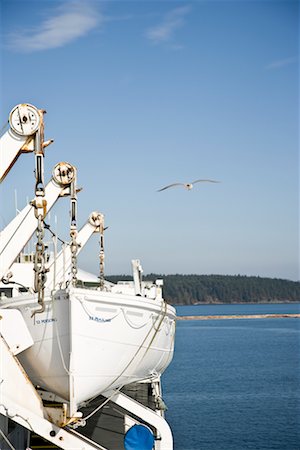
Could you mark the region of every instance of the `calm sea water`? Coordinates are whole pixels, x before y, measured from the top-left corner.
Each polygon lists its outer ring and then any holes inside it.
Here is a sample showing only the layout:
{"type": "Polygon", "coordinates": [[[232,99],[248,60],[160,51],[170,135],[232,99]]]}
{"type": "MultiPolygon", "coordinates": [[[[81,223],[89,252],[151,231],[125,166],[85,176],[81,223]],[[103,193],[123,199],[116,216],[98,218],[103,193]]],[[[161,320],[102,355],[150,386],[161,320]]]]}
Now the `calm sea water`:
{"type": "MultiPolygon", "coordinates": [[[[163,387],[164,399],[168,407],[166,418],[172,427],[175,450],[300,450],[300,319],[245,319],[236,320],[178,321],[177,327],[174,359],[163,377],[163,387]]],[[[177,307],[178,315],[229,314],[300,313],[300,304],[285,304],[271,305],[224,305],[177,307]]]]}

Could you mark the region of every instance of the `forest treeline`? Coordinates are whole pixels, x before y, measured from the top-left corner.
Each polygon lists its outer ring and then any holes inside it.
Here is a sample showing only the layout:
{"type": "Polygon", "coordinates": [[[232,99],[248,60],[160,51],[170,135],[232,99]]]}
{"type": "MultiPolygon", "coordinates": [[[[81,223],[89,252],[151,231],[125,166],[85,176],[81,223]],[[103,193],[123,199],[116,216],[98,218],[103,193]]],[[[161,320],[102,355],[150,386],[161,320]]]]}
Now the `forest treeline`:
{"type": "MultiPolygon", "coordinates": [[[[163,291],[163,295],[167,302],[176,305],[185,305],[201,303],[235,303],[300,302],[300,283],[293,281],[283,279],[236,275],[237,276],[223,275],[184,275],[180,274],[170,275],[151,274],[143,276],[143,280],[151,280],[164,279],[163,291]]],[[[132,280],[132,276],[121,275],[107,277],[108,281],[116,282],[119,280],[132,280]]]]}

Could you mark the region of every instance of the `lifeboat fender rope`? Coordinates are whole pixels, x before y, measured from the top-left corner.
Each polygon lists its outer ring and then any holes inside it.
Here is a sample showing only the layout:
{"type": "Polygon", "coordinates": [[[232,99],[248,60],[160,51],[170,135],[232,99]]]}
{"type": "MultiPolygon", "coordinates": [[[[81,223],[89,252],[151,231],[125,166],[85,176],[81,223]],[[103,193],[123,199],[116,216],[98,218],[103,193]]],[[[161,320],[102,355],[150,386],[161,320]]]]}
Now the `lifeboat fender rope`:
{"type": "MultiPolygon", "coordinates": [[[[114,397],[116,393],[120,391],[123,387],[125,385],[122,385],[113,391],[113,392],[108,398],[97,407],[87,416],[81,419],[79,422],[81,422],[84,427],[85,425],[87,420],[91,417],[97,412],[101,409],[110,401],[112,397],[114,397]]],[[[91,401],[98,396],[98,395],[89,400],[89,402],[91,401]]]]}
{"type": "Polygon", "coordinates": [[[153,321],[153,314],[150,315],[149,319],[148,319],[141,325],[136,325],[134,324],[128,319],[127,314],[124,308],[121,308],[123,314],[125,319],[129,326],[135,329],[140,329],[147,325],[148,322],[151,318],[153,321]]]}
{"type": "Polygon", "coordinates": [[[166,317],[167,308],[167,304],[165,301],[164,307],[164,311],[161,318],[157,328],[156,329],[155,324],[156,322],[153,323],[153,327],[155,331],[155,332],[150,342],[147,347],[146,351],[143,357],[145,356],[150,348],[150,347],[159,331],[160,331],[160,328],[163,322],[165,317],[166,317]]]}
{"type": "MultiPolygon", "coordinates": [[[[80,299],[80,297],[76,297],[79,301],[80,302],[83,309],[89,317],[93,317],[94,315],[94,313],[90,313],[83,301],[83,300],[80,299]]],[[[118,311],[113,317],[105,319],[107,321],[111,321],[117,317],[120,313],[120,311],[118,311]]]]}

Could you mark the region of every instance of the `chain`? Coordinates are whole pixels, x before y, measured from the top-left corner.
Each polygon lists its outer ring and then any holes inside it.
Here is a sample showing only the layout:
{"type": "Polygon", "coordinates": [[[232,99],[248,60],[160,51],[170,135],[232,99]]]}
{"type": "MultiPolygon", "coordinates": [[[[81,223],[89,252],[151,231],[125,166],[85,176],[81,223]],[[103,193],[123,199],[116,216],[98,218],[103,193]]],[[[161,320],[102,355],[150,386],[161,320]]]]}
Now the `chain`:
{"type": "Polygon", "coordinates": [[[100,237],[100,251],[99,255],[100,261],[100,265],[99,284],[100,290],[103,290],[104,288],[104,260],[105,256],[104,249],[104,218],[102,215],[102,218],[99,229],[100,237]]]}
{"type": "Polygon", "coordinates": [[[71,266],[72,282],[72,286],[76,287],[77,279],[77,271],[78,273],[77,264],[77,256],[78,244],[76,240],[77,235],[77,231],[75,230],[71,230],[70,234],[71,238],[70,251],[71,249],[71,266]]]}
{"type": "Polygon", "coordinates": [[[47,212],[47,202],[45,198],[44,176],[43,163],[44,154],[43,153],[43,147],[44,131],[43,120],[41,120],[41,125],[35,136],[35,158],[36,162],[35,175],[36,179],[35,190],[35,198],[31,204],[35,207],[34,212],[38,223],[36,231],[37,241],[34,262],[34,270],[35,274],[34,279],[34,289],[38,296],[38,304],[42,306],[40,309],[35,311],[33,315],[43,312],[45,308],[44,303],[44,290],[47,277],[46,274],[49,270],[45,266],[46,259],[44,239],[45,231],[44,219],[47,212]]]}
{"type": "Polygon", "coordinates": [[[76,240],[77,234],[77,205],[76,182],[76,176],[71,185],[71,209],[70,213],[71,217],[70,224],[70,233],[71,241],[70,245],[71,255],[71,263],[72,285],[74,287],[76,287],[77,279],[77,271],[78,273],[77,264],[77,260],[78,244],[76,240]]]}
{"type": "Polygon", "coordinates": [[[47,279],[46,274],[48,270],[45,266],[45,246],[43,241],[45,233],[43,219],[42,215],[37,216],[38,222],[38,226],[36,232],[37,239],[35,255],[34,262],[34,270],[35,274],[34,281],[35,279],[34,285],[34,289],[38,294],[38,303],[42,306],[42,310],[36,311],[37,312],[42,312],[44,309],[44,291],[46,280],[47,279]]]}

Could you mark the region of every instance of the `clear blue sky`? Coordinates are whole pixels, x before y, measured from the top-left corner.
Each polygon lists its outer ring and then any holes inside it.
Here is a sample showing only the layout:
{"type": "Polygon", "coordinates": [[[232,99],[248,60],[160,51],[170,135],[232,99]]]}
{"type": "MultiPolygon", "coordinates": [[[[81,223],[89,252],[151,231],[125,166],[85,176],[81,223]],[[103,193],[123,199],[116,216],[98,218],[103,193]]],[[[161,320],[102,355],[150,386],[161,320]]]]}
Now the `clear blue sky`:
{"type": "MultiPolygon", "coordinates": [[[[134,1],[27,1],[1,0],[1,127],[16,104],[28,102],[46,110],[46,138],[55,138],[55,143],[46,151],[46,181],[58,161],[69,161],[78,167],[78,184],[84,188],[79,196],[78,223],[81,228],[92,210],[104,212],[108,229],[105,236],[107,274],[131,273],[131,258],[140,258],[146,273],[246,274],[299,280],[298,196],[299,192],[299,3],[295,1],[134,1]],[[178,187],[161,192],[156,191],[167,183],[191,181],[198,178],[220,179],[220,184],[198,184],[191,192],[178,187]]],[[[14,216],[14,188],[18,194],[18,208],[24,206],[27,197],[33,197],[33,155],[23,155],[1,187],[1,226],[14,216]]],[[[98,273],[98,237],[93,237],[80,256],[81,268],[98,273]]],[[[52,212],[51,221],[56,213],[60,237],[68,238],[68,199],[62,199],[52,212]]]]}

